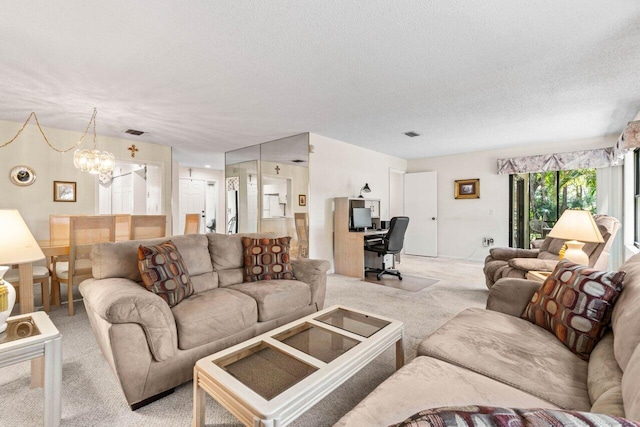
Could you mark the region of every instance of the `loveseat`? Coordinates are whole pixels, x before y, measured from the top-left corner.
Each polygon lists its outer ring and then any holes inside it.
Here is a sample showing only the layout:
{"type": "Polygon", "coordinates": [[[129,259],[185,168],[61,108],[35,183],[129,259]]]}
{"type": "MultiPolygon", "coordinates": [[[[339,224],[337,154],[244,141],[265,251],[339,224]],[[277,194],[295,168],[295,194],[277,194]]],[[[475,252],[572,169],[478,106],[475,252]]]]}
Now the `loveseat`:
{"type": "Polygon", "coordinates": [[[519,317],[541,283],[520,279],[500,279],[490,291],[486,309],[467,309],[442,326],[420,344],[417,357],[387,379],[338,422],[335,426],[386,426],[400,422],[422,410],[447,406],[475,405],[520,408],[567,409],[605,414],[640,421],[640,278],[640,254],[628,260],[619,270],[626,272],[623,289],[613,310],[611,330],[596,344],[588,362],[575,355],[551,333],[519,317]]]}
{"type": "Polygon", "coordinates": [[[327,261],[304,259],[290,261],[297,280],[272,280],[244,283],[242,270],[243,258],[241,237],[276,237],[270,234],[223,235],[214,233],[205,235],[188,235],[159,239],[95,244],[92,250],[92,278],[81,283],[80,288],[91,325],[97,341],[109,365],[117,377],[128,403],[135,409],[169,393],[177,386],[192,379],[194,363],[201,358],[324,308],[326,273],[330,266],[327,261]],[[168,240],[174,243],[183,259],[193,284],[194,294],[171,307],[159,296],[147,290],[141,283],[141,277],[138,267],[138,248],[140,244],[155,245],[168,240]]]}

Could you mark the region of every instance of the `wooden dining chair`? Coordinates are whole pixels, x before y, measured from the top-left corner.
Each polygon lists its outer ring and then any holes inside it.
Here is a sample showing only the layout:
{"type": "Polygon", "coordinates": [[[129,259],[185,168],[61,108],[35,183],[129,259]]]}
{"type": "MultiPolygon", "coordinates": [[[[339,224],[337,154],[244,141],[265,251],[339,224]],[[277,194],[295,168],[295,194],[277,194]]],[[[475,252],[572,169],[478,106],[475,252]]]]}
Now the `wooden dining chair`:
{"type": "Polygon", "coordinates": [[[295,226],[298,239],[298,258],[309,258],[309,241],[308,232],[309,228],[308,221],[308,213],[295,213],[294,216],[295,222],[295,226]]]}
{"type": "Polygon", "coordinates": [[[114,214],[115,220],[115,242],[126,241],[130,240],[131,230],[131,214],[114,214]]]}
{"type": "Polygon", "coordinates": [[[166,215],[131,215],[131,228],[130,239],[133,240],[147,239],[165,237],[166,233],[166,215]]]}
{"type": "Polygon", "coordinates": [[[71,215],[49,215],[50,221],[50,244],[53,246],[65,246],[69,244],[70,226],[70,221],[71,215]]]}
{"type": "Polygon", "coordinates": [[[68,263],[63,263],[55,262],[54,265],[55,276],[59,282],[67,284],[68,299],[68,311],[70,316],[74,316],[73,299],[73,286],[78,285],[84,280],[93,277],[90,257],[93,244],[101,242],[115,242],[115,217],[111,215],[104,215],[102,216],[77,216],[71,217],[70,224],[70,236],[69,240],[70,250],[69,259],[68,263]]]}
{"type": "Polygon", "coordinates": [[[200,219],[201,215],[196,213],[191,214],[186,214],[185,226],[184,235],[191,234],[199,234],[200,228],[200,219]]]}
{"type": "MultiPolygon", "coordinates": [[[[40,284],[42,297],[43,309],[46,313],[50,311],[50,293],[49,280],[51,276],[49,269],[47,267],[38,265],[33,265],[33,285],[40,284]]],[[[13,265],[4,275],[3,279],[12,284],[16,292],[16,303],[19,303],[19,285],[20,287],[19,269],[17,265],[13,265]]]]}

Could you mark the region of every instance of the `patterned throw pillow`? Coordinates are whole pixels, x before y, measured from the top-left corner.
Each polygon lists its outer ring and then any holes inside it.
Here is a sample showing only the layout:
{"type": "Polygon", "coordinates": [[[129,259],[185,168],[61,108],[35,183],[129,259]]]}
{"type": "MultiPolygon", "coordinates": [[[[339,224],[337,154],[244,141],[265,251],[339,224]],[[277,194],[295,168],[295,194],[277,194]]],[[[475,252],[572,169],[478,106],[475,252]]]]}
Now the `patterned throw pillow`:
{"type": "Polygon", "coordinates": [[[598,271],[563,260],[559,264],[534,295],[523,313],[523,318],[551,332],[573,352],[585,360],[589,360],[589,355],[609,325],[613,306],[623,287],[624,272],[608,272],[598,271]]]}
{"type": "Polygon", "coordinates": [[[290,261],[289,248],[291,237],[283,237],[274,239],[264,238],[255,239],[243,236],[242,241],[244,262],[243,263],[243,276],[244,282],[252,282],[264,280],[289,279],[295,279],[290,261]]]}
{"type": "Polygon", "coordinates": [[[389,427],[457,427],[466,426],[470,427],[481,426],[513,427],[536,426],[564,426],[585,427],[608,426],[631,427],[640,426],[637,422],[622,418],[601,414],[562,410],[540,409],[514,409],[495,407],[490,407],[470,405],[463,407],[447,407],[430,409],[419,412],[401,423],[395,424],[389,427]]]}
{"type": "Polygon", "coordinates": [[[166,301],[171,308],[194,292],[187,269],[181,256],[173,242],[168,241],[156,246],[144,246],[140,245],[138,249],[138,265],[145,287],[150,291],[158,295],[166,301]]]}

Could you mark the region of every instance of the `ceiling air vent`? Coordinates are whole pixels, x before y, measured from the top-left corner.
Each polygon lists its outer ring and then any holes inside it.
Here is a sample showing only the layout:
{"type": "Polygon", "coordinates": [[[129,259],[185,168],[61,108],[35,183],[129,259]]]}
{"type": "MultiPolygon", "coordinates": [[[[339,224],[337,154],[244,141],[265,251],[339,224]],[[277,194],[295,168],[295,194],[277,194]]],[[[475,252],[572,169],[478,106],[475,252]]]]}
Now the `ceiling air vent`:
{"type": "Polygon", "coordinates": [[[129,129],[125,131],[125,133],[134,135],[139,136],[145,133],[144,131],[135,130],[131,129],[129,129]]]}
{"type": "Polygon", "coordinates": [[[409,137],[415,137],[420,136],[419,134],[413,131],[408,131],[410,132],[405,132],[404,134],[409,137]]]}
{"type": "Polygon", "coordinates": [[[305,162],[305,160],[299,159],[295,159],[291,161],[294,163],[301,163],[305,162]]]}

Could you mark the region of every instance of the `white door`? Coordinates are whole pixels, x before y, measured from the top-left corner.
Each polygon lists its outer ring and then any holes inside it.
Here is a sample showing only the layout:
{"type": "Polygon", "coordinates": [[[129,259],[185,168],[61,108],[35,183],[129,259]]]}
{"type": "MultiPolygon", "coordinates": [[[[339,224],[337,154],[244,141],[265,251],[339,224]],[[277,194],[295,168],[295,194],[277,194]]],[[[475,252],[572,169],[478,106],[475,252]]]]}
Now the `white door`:
{"type": "Polygon", "coordinates": [[[179,197],[179,226],[178,233],[184,233],[186,214],[191,213],[198,213],[201,215],[199,232],[203,234],[204,230],[205,200],[205,182],[201,180],[186,178],[180,178],[179,197]]]}
{"type": "Polygon", "coordinates": [[[405,174],[404,197],[405,215],[410,218],[405,237],[404,249],[406,254],[437,257],[437,172],[431,172],[411,173],[405,174]]]}

